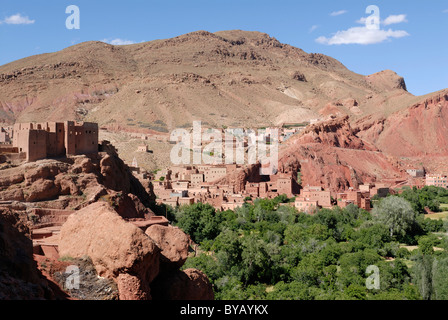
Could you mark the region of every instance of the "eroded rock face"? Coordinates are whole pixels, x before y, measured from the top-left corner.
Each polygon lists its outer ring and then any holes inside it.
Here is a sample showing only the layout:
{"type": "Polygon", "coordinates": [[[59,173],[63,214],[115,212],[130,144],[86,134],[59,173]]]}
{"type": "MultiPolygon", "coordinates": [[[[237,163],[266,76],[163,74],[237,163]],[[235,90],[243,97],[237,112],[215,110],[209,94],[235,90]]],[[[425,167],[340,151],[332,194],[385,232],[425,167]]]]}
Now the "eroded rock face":
{"type": "Polygon", "coordinates": [[[10,212],[2,210],[0,212],[0,300],[24,300],[51,299],[53,295],[46,282],[41,276],[33,259],[33,251],[32,242],[26,235],[27,231],[27,227],[10,212]]]}
{"type": "MultiPolygon", "coordinates": [[[[155,197],[151,189],[143,186],[141,181],[134,177],[128,166],[121,160],[112,145],[107,143],[102,145],[105,150],[96,155],[82,156],[76,156],[61,160],[47,159],[23,164],[17,167],[11,167],[0,172],[0,201],[40,202],[41,207],[63,209],[80,209],[94,203],[104,196],[108,196],[114,204],[114,209],[124,218],[148,218],[155,214],[148,208],[154,203],[155,197]]],[[[145,179],[146,183],[150,185],[150,181],[145,179]]]]}
{"type": "Polygon", "coordinates": [[[422,162],[426,164],[427,160],[433,156],[448,156],[448,128],[446,124],[448,120],[448,89],[426,98],[419,102],[404,110],[398,111],[385,118],[378,120],[367,117],[360,119],[357,123],[358,136],[370,142],[387,154],[397,157],[420,157],[422,162]]]}
{"type": "Polygon", "coordinates": [[[25,194],[25,201],[30,202],[50,200],[58,197],[60,190],[55,184],[53,180],[45,180],[41,179],[34,182],[29,189],[29,193],[25,194]]]}
{"type": "Polygon", "coordinates": [[[162,265],[161,269],[165,271],[168,270],[177,269],[183,266],[188,257],[188,254],[190,239],[183,231],[178,228],[170,226],[153,225],[148,228],[145,233],[152,239],[154,240],[161,250],[160,261],[162,265]]]}
{"type": "Polygon", "coordinates": [[[106,188],[111,189],[117,191],[123,191],[128,192],[130,189],[130,182],[127,174],[124,168],[123,162],[117,155],[109,154],[102,158],[100,162],[101,174],[103,177],[103,183],[106,188]]]}
{"type": "Polygon", "coordinates": [[[88,256],[91,260],[99,276],[110,278],[116,282],[118,288],[120,300],[160,300],[169,299],[188,300],[213,299],[213,291],[209,281],[203,272],[193,269],[182,271],[177,270],[183,265],[187,258],[190,238],[178,228],[155,225],[150,227],[145,234],[142,230],[130,223],[125,221],[108,203],[100,201],[80,210],[71,216],[63,226],[60,234],[59,251],[61,257],[81,258],[88,256]],[[156,292],[152,289],[154,282],[156,292]]]}
{"type": "Polygon", "coordinates": [[[119,300],[150,300],[151,298],[150,293],[150,289],[147,283],[142,282],[138,277],[130,274],[124,273],[118,276],[116,281],[117,283],[119,294],[119,300]]]}
{"type": "Polygon", "coordinates": [[[212,286],[205,274],[198,270],[194,269],[187,269],[185,270],[163,275],[157,278],[151,286],[154,298],[154,300],[214,300],[214,295],[212,286]]]}
{"type": "MultiPolygon", "coordinates": [[[[133,282],[142,282],[140,286],[144,292],[145,283],[149,283],[159,274],[159,254],[160,250],[152,239],[145,235],[143,231],[134,225],[123,220],[113,209],[109,204],[100,201],[85,208],[72,215],[63,226],[61,230],[59,248],[60,256],[80,257],[85,256],[90,257],[99,275],[116,279],[122,274],[134,275],[133,282]]],[[[128,282],[129,276],[121,276],[121,288],[129,286],[123,284],[128,282]]],[[[150,292],[144,293],[149,296],[150,292]]]]}

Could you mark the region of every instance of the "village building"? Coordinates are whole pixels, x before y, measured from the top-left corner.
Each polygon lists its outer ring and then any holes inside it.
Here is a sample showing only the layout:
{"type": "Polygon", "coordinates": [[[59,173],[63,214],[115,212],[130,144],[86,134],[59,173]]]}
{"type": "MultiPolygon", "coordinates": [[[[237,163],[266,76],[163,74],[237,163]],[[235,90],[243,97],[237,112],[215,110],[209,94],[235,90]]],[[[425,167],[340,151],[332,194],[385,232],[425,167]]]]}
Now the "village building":
{"type": "Polygon", "coordinates": [[[325,191],[322,187],[318,186],[307,186],[302,189],[299,198],[298,196],[299,201],[309,201],[313,203],[316,202],[318,207],[327,208],[331,208],[332,206],[331,199],[331,195],[330,191],[325,191]]]}
{"type": "Polygon", "coordinates": [[[370,199],[370,193],[366,193],[359,190],[354,190],[351,188],[345,192],[337,194],[337,205],[342,208],[346,208],[349,204],[353,204],[357,206],[362,209],[369,211],[371,210],[370,199]]]}
{"type": "Polygon", "coordinates": [[[137,152],[140,152],[147,153],[149,150],[147,145],[140,145],[139,147],[138,145],[137,152]]]}
{"type": "Polygon", "coordinates": [[[212,182],[217,180],[227,175],[227,167],[225,166],[210,166],[204,173],[204,178],[205,182],[212,182]]]}
{"type": "Polygon", "coordinates": [[[421,178],[425,177],[425,172],[424,168],[420,169],[409,169],[405,171],[411,176],[417,178],[421,178]]]}
{"type": "Polygon", "coordinates": [[[301,191],[300,195],[296,197],[295,206],[299,212],[304,212],[310,214],[314,213],[317,209],[322,208],[331,208],[332,206],[331,199],[331,195],[330,191],[324,191],[322,187],[318,186],[305,186],[301,191]]]}
{"type": "Polygon", "coordinates": [[[13,131],[13,127],[11,126],[7,126],[9,127],[0,127],[0,144],[10,144],[12,141],[13,131]]]}
{"type": "Polygon", "coordinates": [[[446,175],[442,174],[428,174],[427,173],[425,182],[426,186],[433,186],[445,188],[448,188],[448,178],[446,175]]]}
{"type": "Polygon", "coordinates": [[[94,123],[68,121],[61,123],[56,122],[34,123],[18,123],[14,125],[13,133],[13,147],[17,148],[18,152],[26,154],[26,161],[30,162],[48,158],[85,154],[92,154],[98,152],[98,124],[94,123]]]}
{"type": "Polygon", "coordinates": [[[313,213],[319,208],[318,201],[309,200],[304,198],[296,198],[295,204],[295,208],[300,212],[305,212],[303,213],[311,214],[313,213]]]}

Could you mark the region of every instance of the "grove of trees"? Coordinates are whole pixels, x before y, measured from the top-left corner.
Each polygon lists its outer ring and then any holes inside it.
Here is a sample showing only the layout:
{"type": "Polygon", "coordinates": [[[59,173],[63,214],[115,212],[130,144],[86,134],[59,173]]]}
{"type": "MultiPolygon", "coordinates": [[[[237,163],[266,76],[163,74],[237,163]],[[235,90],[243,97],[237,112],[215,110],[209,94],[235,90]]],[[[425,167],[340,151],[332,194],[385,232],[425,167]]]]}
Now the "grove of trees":
{"type": "Polygon", "coordinates": [[[272,199],[257,199],[232,211],[218,211],[209,205],[200,203],[169,210],[172,223],[186,232],[199,246],[195,256],[188,259],[183,268],[196,268],[203,271],[213,284],[216,299],[232,300],[237,299],[304,300],[323,299],[327,300],[350,299],[408,300],[425,299],[448,299],[448,244],[443,221],[426,219],[419,210],[422,197],[421,191],[409,189],[404,195],[387,197],[376,202],[371,214],[353,205],[344,208],[322,209],[313,215],[298,212],[294,207],[289,205],[285,195],[272,199]],[[379,288],[367,289],[366,281],[370,274],[366,273],[369,266],[376,266],[379,270],[379,288]]]}

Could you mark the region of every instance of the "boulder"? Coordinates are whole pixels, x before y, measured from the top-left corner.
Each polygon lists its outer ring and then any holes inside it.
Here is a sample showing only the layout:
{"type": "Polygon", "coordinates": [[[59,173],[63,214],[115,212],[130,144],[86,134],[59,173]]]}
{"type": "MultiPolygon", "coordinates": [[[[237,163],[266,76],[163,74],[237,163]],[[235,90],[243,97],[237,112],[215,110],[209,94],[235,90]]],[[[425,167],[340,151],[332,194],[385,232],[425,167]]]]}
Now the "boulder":
{"type": "Polygon", "coordinates": [[[160,275],[151,285],[152,295],[154,300],[214,300],[214,293],[210,282],[205,274],[198,270],[194,269],[185,269],[187,270],[160,275]]]}
{"type": "Polygon", "coordinates": [[[5,201],[19,201],[21,202],[25,200],[24,195],[22,190],[17,188],[17,189],[2,191],[0,193],[0,200],[5,201]]]}
{"type": "Polygon", "coordinates": [[[170,226],[152,225],[144,232],[152,239],[153,239],[161,250],[160,262],[163,265],[162,270],[167,270],[178,269],[182,267],[188,257],[190,237],[178,228],[170,226]]]}
{"type": "Polygon", "coordinates": [[[49,200],[55,199],[59,197],[60,189],[55,185],[54,181],[50,180],[45,180],[41,179],[35,181],[30,188],[26,189],[25,194],[25,201],[29,202],[33,202],[49,200]]]}
{"type": "Polygon", "coordinates": [[[100,166],[101,174],[103,178],[103,184],[106,188],[111,189],[115,191],[121,191],[127,193],[130,191],[130,182],[128,172],[123,162],[118,156],[113,154],[111,155],[107,154],[102,158],[100,162],[100,166]]]}
{"type": "Polygon", "coordinates": [[[95,170],[95,165],[93,164],[91,159],[86,157],[80,157],[76,159],[74,164],[70,171],[73,173],[77,174],[84,173],[93,173],[95,170]]]}
{"type": "Polygon", "coordinates": [[[119,294],[119,300],[150,300],[151,298],[150,294],[150,290],[147,283],[142,282],[138,277],[127,273],[123,273],[118,276],[116,281],[117,283],[119,294]]]}
{"type": "Polygon", "coordinates": [[[52,163],[47,163],[39,165],[34,163],[29,166],[29,168],[25,168],[24,178],[27,185],[30,185],[39,180],[46,179],[51,179],[57,175],[61,172],[66,170],[66,164],[52,163]]]}
{"type": "Polygon", "coordinates": [[[2,177],[0,177],[0,187],[7,187],[14,184],[18,184],[23,182],[24,180],[24,175],[20,173],[17,174],[9,175],[2,177]]]}
{"type": "MultiPolygon", "coordinates": [[[[132,224],[125,221],[108,203],[99,201],[80,210],[75,214],[71,215],[61,229],[59,247],[60,257],[69,256],[75,258],[86,256],[90,257],[97,271],[99,276],[116,279],[122,274],[129,274],[134,276],[133,281],[141,282],[138,287],[145,289],[145,284],[149,283],[159,274],[159,256],[160,250],[152,239],[147,236],[142,230],[132,224]]],[[[130,286],[124,284],[129,282],[129,277],[122,276],[119,283],[122,289],[130,286]]],[[[149,297],[149,292],[144,293],[149,297]]]]}

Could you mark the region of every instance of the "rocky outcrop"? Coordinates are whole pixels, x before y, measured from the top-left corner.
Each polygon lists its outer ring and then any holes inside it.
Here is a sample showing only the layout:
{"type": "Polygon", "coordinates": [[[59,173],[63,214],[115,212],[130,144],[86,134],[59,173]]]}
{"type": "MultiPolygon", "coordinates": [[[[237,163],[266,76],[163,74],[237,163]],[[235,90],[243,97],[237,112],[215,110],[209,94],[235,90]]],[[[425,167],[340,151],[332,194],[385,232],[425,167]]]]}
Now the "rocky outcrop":
{"type": "Polygon", "coordinates": [[[162,270],[169,270],[178,269],[183,266],[188,257],[190,242],[190,237],[181,230],[171,226],[153,225],[148,228],[145,233],[152,239],[153,239],[161,250],[160,260],[162,270]]]}
{"type": "Polygon", "coordinates": [[[97,201],[102,197],[106,197],[123,218],[147,218],[154,214],[149,208],[154,202],[154,195],[147,193],[152,189],[143,186],[141,182],[135,178],[127,166],[118,156],[115,149],[110,144],[104,144],[104,151],[96,156],[77,156],[62,160],[43,160],[24,164],[20,166],[0,171],[0,200],[7,201],[20,201],[32,203],[39,203],[40,206],[58,209],[80,209],[97,201]]]}
{"type": "Polygon", "coordinates": [[[184,273],[178,270],[184,263],[188,255],[189,237],[179,229],[170,226],[166,227],[155,225],[150,227],[146,233],[133,224],[126,221],[107,203],[100,201],[89,206],[70,216],[62,228],[60,236],[59,251],[61,257],[67,256],[73,258],[88,256],[91,260],[99,276],[113,279],[117,284],[120,300],[139,300],[179,298],[186,300],[208,298],[213,298],[213,291],[210,292],[211,286],[206,276],[197,270],[190,270],[184,273]],[[152,284],[156,282],[164,285],[156,285],[156,292],[152,292],[152,284]],[[176,286],[172,288],[167,283],[172,283],[176,286]]]}
{"type": "Polygon", "coordinates": [[[174,274],[170,274],[159,277],[151,286],[152,291],[156,300],[214,300],[214,295],[212,286],[204,273],[195,269],[187,269],[183,271],[178,271],[174,274]]]}
{"type": "MultiPolygon", "coordinates": [[[[153,240],[146,236],[142,230],[132,224],[125,221],[115,212],[111,206],[104,202],[97,202],[81,210],[69,217],[67,222],[62,226],[59,247],[60,256],[80,257],[85,256],[90,257],[99,275],[103,277],[116,278],[123,274],[127,274],[134,277],[133,279],[142,283],[143,291],[146,283],[150,283],[159,273],[159,249],[153,240]]],[[[146,292],[149,298],[150,293],[146,292]]],[[[125,279],[130,278],[126,275],[125,279]]]]}
{"type": "Polygon", "coordinates": [[[394,71],[390,70],[383,70],[383,71],[370,75],[366,76],[367,82],[385,91],[398,90],[402,90],[407,91],[406,84],[404,78],[398,75],[394,71]]]}
{"type": "Polygon", "coordinates": [[[444,90],[419,102],[404,110],[393,113],[389,117],[376,120],[370,117],[366,117],[357,121],[356,125],[359,136],[375,145],[380,150],[390,155],[397,157],[421,157],[423,161],[432,156],[448,156],[448,128],[446,124],[448,121],[448,91],[444,90]]]}
{"type": "Polygon", "coordinates": [[[21,221],[19,217],[8,210],[0,209],[0,300],[24,300],[47,299],[53,298],[53,293],[46,282],[42,277],[33,258],[33,247],[32,242],[26,235],[30,233],[28,227],[21,221]]]}
{"type": "Polygon", "coordinates": [[[300,135],[299,139],[301,144],[316,143],[328,146],[342,148],[375,151],[375,149],[367,145],[359,138],[355,134],[349,123],[349,116],[338,118],[327,121],[314,124],[305,129],[300,135]]]}
{"type": "Polygon", "coordinates": [[[127,273],[123,273],[118,276],[116,280],[118,288],[119,294],[119,300],[151,300],[150,289],[147,284],[141,281],[138,276],[132,275],[127,273]]]}
{"type": "Polygon", "coordinates": [[[321,185],[326,189],[337,192],[353,187],[357,188],[360,184],[374,182],[384,179],[399,179],[406,175],[394,159],[383,154],[371,144],[358,137],[357,131],[351,127],[347,117],[343,117],[310,126],[299,135],[287,141],[279,152],[279,172],[301,172],[302,185],[321,185]]]}

